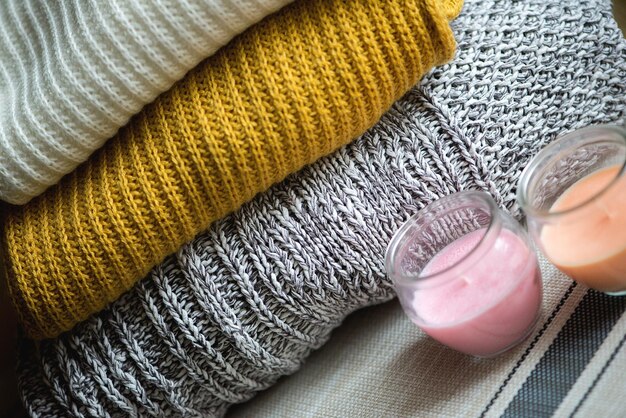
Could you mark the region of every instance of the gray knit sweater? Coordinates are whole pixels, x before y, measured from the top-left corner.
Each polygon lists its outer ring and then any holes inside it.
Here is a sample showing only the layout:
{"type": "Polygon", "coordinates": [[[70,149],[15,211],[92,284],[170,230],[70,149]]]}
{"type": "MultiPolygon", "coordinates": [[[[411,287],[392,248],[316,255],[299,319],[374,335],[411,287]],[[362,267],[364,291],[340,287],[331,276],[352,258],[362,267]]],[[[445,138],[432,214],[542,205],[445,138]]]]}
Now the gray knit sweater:
{"type": "Polygon", "coordinates": [[[210,416],[222,414],[231,403],[245,401],[283,375],[295,372],[310,351],[322,345],[345,316],[356,309],[393,298],[393,290],[382,266],[385,247],[397,227],[419,208],[438,197],[463,189],[483,189],[491,193],[499,204],[517,213],[514,203],[515,183],[530,157],[559,133],[595,123],[620,122],[626,111],[626,45],[611,16],[609,0],[530,0],[522,2],[468,0],[460,18],[453,24],[459,44],[455,61],[435,71],[401,100],[362,138],[272,188],[180,249],[107,310],[58,338],[36,346],[25,340],[19,367],[22,394],[30,415],[40,417],[69,416],[210,416]]]}

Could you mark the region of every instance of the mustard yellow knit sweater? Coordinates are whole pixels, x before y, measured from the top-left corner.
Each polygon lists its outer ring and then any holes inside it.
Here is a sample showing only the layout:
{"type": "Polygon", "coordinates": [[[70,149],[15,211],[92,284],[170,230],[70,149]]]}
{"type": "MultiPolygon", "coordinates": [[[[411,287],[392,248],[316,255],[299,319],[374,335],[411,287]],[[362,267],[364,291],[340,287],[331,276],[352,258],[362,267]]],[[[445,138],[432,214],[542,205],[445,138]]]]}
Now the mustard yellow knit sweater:
{"type": "Polygon", "coordinates": [[[448,22],[460,12],[461,0],[301,0],[253,27],[206,61],[145,109],[84,164],[44,194],[22,207],[11,207],[5,217],[3,250],[10,292],[18,314],[28,334],[35,338],[52,337],[74,326],[121,295],[163,259],[212,223],[291,173],[352,140],[376,122],[383,113],[429,69],[452,58],[455,44],[448,22]]]}

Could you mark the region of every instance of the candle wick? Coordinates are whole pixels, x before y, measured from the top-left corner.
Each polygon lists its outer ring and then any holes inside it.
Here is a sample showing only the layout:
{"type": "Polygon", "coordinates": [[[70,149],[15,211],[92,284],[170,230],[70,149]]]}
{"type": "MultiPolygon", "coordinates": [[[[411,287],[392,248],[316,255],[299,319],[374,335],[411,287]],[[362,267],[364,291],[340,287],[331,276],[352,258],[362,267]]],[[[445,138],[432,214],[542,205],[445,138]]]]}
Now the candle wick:
{"type": "Polygon", "coordinates": [[[607,218],[612,219],[614,216],[614,214],[612,213],[601,199],[598,199],[597,204],[601,209],[606,216],[607,218]]]}

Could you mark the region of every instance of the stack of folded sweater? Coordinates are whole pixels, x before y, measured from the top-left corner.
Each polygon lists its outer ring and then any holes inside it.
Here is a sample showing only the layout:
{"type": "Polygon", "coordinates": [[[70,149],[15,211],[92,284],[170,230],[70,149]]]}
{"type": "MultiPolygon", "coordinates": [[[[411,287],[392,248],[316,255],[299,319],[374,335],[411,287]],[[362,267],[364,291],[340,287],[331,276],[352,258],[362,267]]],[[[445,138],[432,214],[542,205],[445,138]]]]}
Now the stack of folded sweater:
{"type": "MultiPolygon", "coordinates": [[[[365,131],[432,66],[452,58],[455,44],[447,21],[459,11],[460,4],[432,0],[360,1],[319,0],[295,3],[254,26],[195,68],[138,114],[88,160],[39,197],[8,212],[4,232],[9,284],[19,315],[29,336],[50,338],[75,325],[120,296],[161,261],[215,221],[296,170],[346,143],[365,131]]],[[[111,67],[101,72],[91,67],[90,59],[106,64],[107,51],[94,51],[86,59],[73,31],[88,40],[105,37],[114,50],[110,55],[132,55],[115,42],[119,28],[101,28],[92,35],[88,23],[80,20],[116,11],[115,20],[130,19],[129,13],[149,10],[122,10],[113,2],[106,10],[84,10],[80,1],[68,10],[54,11],[43,4],[23,4],[20,9],[6,11],[6,27],[16,27],[6,38],[7,55],[27,55],[22,64],[17,58],[5,70],[4,90],[11,91],[6,124],[2,124],[2,164],[1,197],[20,203],[33,196],[27,193],[56,180],[98,146],[101,138],[84,139],[99,126],[103,133],[112,131],[112,122],[123,122],[142,102],[152,99],[157,87],[167,87],[179,72],[157,77],[147,64],[127,70],[111,67]],[[75,85],[76,91],[57,91],[63,84],[74,83],[72,76],[79,78],[60,56],[62,69],[49,63],[55,56],[40,57],[36,51],[69,50],[70,62],[75,59],[83,76],[93,78],[75,85]],[[122,102],[115,88],[136,90],[126,112],[105,120],[105,109],[112,113],[122,102]],[[29,29],[40,42],[37,49],[27,39],[14,48],[10,41],[20,36],[20,29],[29,29]],[[142,79],[126,86],[126,78],[152,78],[152,92],[140,91],[142,79]],[[26,72],[29,63],[32,71],[14,84],[13,76],[26,72]],[[110,94],[104,103],[93,101],[96,94],[110,94]],[[83,153],[63,152],[63,146],[83,153]],[[110,91],[98,90],[110,84],[110,91]],[[52,36],[36,35],[50,31],[52,36]],[[70,15],[76,19],[62,21],[70,15]]],[[[139,28],[132,20],[123,27],[130,35],[149,43],[142,35],[150,30],[162,30],[163,44],[187,41],[172,38],[180,28],[174,24],[186,20],[185,27],[193,30],[192,18],[176,10],[155,28],[139,28]]],[[[136,41],[134,60],[157,61],[136,41]]],[[[171,65],[176,68],[197,61],[195,56],[171,65]]],[[[173,46],[170,54],[187,55],[173,46]]],[[[155,3],[153,12],[166,13],[155,3]]],[[[191,4],[200,9],[211,5],[191,4]]],[[[210,28],[203,35],[210,39],[210,28]]]]}
{"type": "MultiPolygon", "coordinates": [[[[381,260],[388,241],[399,225],[418,208],[442,195],[468,188],[488,190],[501,205],[514,211],[514,183],[529,158],[560,132],[595,123],[619,121],[626,113],[626,46],[610,15],[610,3],[604,0],[508,2],[504,0],[469,0],[455,27],[460,49],[454,61],[429,75],[424,85],[411,88],[429,68],[452,58],[455,44],[448,23],[461,9],[455,0],[298,0],[240,34],[144,108],[81,165],[27,205],[10,207],[3,228],[3,249],[11,295],[26,334],[44,341],[22,340],[19,370],[23,401],[31,416],[220,416],[232,403],[244,401],[283,375],[294,372],[310,352],[324,343],[345,315],[361,307],[394,297],[381,260]],[[305,165],[299,172],[255,196],[305,165]],[[358,140],[337,150],[369,128],[358,140]]],[[[4,36],[0,52],[26,58],[0,73],[0,90],[12,91],[7,107],[0,107],[0,151],[15,158],[0,160],[0,197],[17,202],[28,200],[26,183],[54,184],[42,166],[51,167],[60,175],[73,169],[51,153],[70,142],[87,155],[101,142],[81,143],[92,127],[81,114],[96,102],[62,98],[53,73],[33,71],[29,82],[8,83],[31,64],[38,70],[51,63],[65,41],[77,53],[81,38],[58,35],[73,23],[85,34],[99,30],[106,12],[76,3],[71,11],[57,12],[32,0],[25,7],[1,10],[0,22],[23,18],[19,31],[51,31],[29,43],[18,32],[4,36]],[[59,107],[73,104],[73,120],[59,107]],[[41,111],[28,110],[39,97],[41,111]],[[43,135],[55,126],[61,130],[50,137],[43,135]]],[[[199,0],[187,2],[190,17],[156,3],[127,10],[110,0],[106,10],[131,37],[177,27],[150,48],[158,50],[174,43],[172,36],[201,27],[192,19],[210,18],[199,0]],[[158,18],[154,26],[140,26],[128,15],[158,18]]],[[[98,75],[83,83],[79,93],[108,94],[110,104],[98,109],[103,116],[120,104],[98,75]]],[[[114,30],[106,29],[105,35],[84,35],[85,40],[110,35],[111,49],[89,50],[102,63],[113,50],[125,57],[114,30]]],[[[129,64],[128,69],[106,67],[124,82],[131,67],[144,78],[148,74],[129,64]]],[[[262,16],[253,6],[240,13],[250,23],[262,16]]],[[[266,12],[287,2],[264,2],[266,12]]],[[[77,65],[85,65],[91,57],[74,56],[77,65]]],[[[147,92],[135,100],[143,104],[151,100],[147,92]]],[[[155,58],[143,51],[134,60],[155,58]]]]}
{"type": "MultiPolygon", "coordinates": [[[[280,225],[250,222],[240,226],[251,241],[231,247],[223,224],[215,223],[275,183],[356,138],[378,121],[385,111],[435,65],[452,59],[455,45],[449,22],[460,12],[461,0],[300,0],[249,0],[237,3],[221,0],[122,2],[117,1],[53,3],[33,0],[0,4],[0,199],[23,206],[8,206],[2,226],[3,275],[25,334],[34,339],[53,338],[34,345],[39,355],[68,338],[77,345],[60,355],[67,361],[61,368],[39,367],[37,360],[25,360],[22,375],[55,390],[51,400],[28,383],[23,385],[25,405],[33,416],[144,414],[191,415],[223,412],[229,404],[246,399],[281,375],[294,371],[311,348],[319,346],[340,318],[318,303],[351,294],[336,278],[345,271],[327,253],[301,254],[296,264],[279,256],[281,245],[301,247],[307,243],[288,237],[280,225]],[[124,323],[102,332],[77,334],[108,321],[136,319],[149,333],[124,323]],[[324,282],[315,278],[314,272],[320,265],[328,269],[324,282]],[[261,251],[254,238],[277,240],[261,251]],[[95,375],[86,376],[76,362],[75,354],[95,375]],[[150,287],[154,274],[166,281],[157,289],[150,287]],[[115,300],[122,311],[107,309],[92,317],[115,300]],[[250,269],[264,270],[263,277],[251,277],[250,269]],[[131,296],[143,289],[145,298],[138,302],[131,296]],[[223,247],[215,248],[206,239],[221,241],[223,247]],[[298,270],[295,283],[285,272],[298,270]],[[190,241],[212,224],[214,228],[190,241]],[[200,247],[183,256],[200,241],[200,247]]],[[[279,212],[304,203],[303,197],[286,196],[279,212]]],[[[347,248],[352,244],[342,231],[325,231],[347,248]]],[[[323,231],[308,230],[310,240],[323,231]]],[[[352,300],[354,308],[365,301],[352,300]]],[[[336,202],[339,211],[346,202],[336,202]]]]}

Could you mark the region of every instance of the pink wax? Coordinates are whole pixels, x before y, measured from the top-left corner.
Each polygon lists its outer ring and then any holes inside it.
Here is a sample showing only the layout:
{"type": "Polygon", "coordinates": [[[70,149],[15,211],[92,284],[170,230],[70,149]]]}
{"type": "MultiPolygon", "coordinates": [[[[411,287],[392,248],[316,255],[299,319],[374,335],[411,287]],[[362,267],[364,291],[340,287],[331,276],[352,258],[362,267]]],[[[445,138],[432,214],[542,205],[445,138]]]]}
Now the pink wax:
{"type": "Polygon", "coordinates": [[[412,303],[418,325],[433,338],[459,351],[478,356],[491,356],[503,351],[525,338],[532,329],[538,316],[542,294],[540,276],[535,255],[522,240],[509,230],[503,228],[483,257],[470,266],[444,271],[458,262],[474,248],[485,234],[485,228],[468,234],[451,243],[438,253],[425,267],[422,276],[437,274],[438,285],[423,288],[415,292],[412,303]]]}

